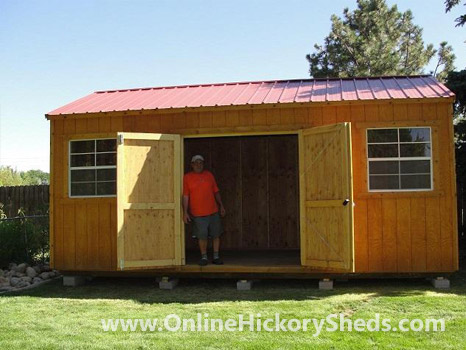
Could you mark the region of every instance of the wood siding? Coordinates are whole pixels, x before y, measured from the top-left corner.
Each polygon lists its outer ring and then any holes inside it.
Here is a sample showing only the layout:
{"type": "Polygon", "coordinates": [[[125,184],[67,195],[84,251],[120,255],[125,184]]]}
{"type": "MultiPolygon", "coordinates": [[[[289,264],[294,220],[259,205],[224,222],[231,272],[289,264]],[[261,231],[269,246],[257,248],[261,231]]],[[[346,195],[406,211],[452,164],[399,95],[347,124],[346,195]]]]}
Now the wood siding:
{"type": "Polygon", "coordinates": [[[99,117],[52,119],[51,171],[53,214],[52,260],[55,268],[63,270],[116,270],[116,198],[74,199],[67,196],[67,155],[66,142],[70,136],[77,134],[104,133],[121,131],[190,134],[214,134],[275,131],[288,131],[341,122],[352,122],[352,142],[355,209],[354,216],[355,271],[361,273],[384,272],[448,272],[458,269],[454,161],[451,101],[439,102],[400,101],[392,103],[364,103],[291,107],[283,106],[242,109],[234,108],[166,113],[116,114],[104,114],[99,117]],[[434,190],[422,192],[376,193],[367,191],[366,127],[428,126],[432,127],[434,190]]]}

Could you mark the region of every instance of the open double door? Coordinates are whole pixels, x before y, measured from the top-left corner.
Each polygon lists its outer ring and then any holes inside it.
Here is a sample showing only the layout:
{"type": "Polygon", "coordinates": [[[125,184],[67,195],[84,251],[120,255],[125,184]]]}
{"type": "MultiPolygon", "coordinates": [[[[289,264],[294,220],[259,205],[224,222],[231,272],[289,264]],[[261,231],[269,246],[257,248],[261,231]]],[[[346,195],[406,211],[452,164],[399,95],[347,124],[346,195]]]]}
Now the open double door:
{"type": "MultiPolygon", "coordinates": [[[[182,147],[181,135],[142,133],[118,133],[117,160],[117,223],[118,231],[117,245],[118,269],[123,270],[143,268],[154,268],[184,265],[184,233],[182,219],[181,196],[183,170],[182,147]]],[[[353,209],[350,123],[332,125],[299,130],[300,211],[301,265],[320,270],[330,270],[353,271],[353,209]]]]}

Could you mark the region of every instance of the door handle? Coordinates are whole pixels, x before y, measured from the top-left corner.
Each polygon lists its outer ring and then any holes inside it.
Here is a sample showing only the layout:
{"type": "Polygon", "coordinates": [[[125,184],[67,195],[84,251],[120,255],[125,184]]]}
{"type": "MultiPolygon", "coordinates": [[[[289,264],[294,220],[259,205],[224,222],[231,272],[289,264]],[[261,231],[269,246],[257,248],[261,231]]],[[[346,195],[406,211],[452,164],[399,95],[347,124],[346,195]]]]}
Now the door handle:
{"type": "Polygon", "coordinates": [[[342,204],[343,204],[343,206],[349,205],[347,204],[351,201],[349,199],[345,199],[342,204]]]}

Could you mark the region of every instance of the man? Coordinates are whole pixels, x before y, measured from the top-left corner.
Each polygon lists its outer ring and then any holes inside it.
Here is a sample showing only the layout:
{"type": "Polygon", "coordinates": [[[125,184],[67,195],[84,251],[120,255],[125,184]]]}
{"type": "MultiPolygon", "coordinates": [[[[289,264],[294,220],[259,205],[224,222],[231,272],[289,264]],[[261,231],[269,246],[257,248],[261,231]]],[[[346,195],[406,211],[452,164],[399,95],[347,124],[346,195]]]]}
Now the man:
{"type": "Polygon", "coordinates": [[[201,253],[201,258],[199,265],[204,266],[208,264],[207,247],[209,235],[213,240],[213,258],[212,263],[219,265],[224,264],[219,256],[220,236],[223,232],[219,212],[219,207],[221,217],[225,216],[225,211],[215,179],[211,172],[204,170],[204,158],[200,155],[196,155],[192,157],[191,164],[192,171],[184,175],[183,184],[183,195],[184,223],[193,222],[193,233],[198,239],[199,248],[201,253]]]}

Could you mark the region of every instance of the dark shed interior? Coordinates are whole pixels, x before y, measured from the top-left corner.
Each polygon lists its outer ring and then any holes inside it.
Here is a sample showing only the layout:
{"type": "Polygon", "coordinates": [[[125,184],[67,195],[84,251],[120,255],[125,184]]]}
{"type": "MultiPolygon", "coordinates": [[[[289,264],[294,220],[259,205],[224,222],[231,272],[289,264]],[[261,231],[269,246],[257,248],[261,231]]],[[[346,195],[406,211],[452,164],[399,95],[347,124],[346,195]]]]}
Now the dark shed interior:
{"type": "MultiPolygon", "coordinates": [[[[190,162],[193,155],[200,154],[205,158],[205,169],[210,170],[216,178],[227,214],[222,220],[224,231],[221,241],[221,251],[226,259],[225,263],[254,264],[280,265],[287,264],[299,264],[299,201],[298,140],[297,135],[267,135],[260,136],[211,137],[205,138],[185,138],[184,143],[184,172],[191,171],[190,162]]],[[[197,263],[199,252],[196,239],[192,238],[190,225],[186,225],[186,264],[197,263]]]]}

